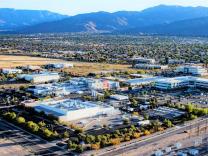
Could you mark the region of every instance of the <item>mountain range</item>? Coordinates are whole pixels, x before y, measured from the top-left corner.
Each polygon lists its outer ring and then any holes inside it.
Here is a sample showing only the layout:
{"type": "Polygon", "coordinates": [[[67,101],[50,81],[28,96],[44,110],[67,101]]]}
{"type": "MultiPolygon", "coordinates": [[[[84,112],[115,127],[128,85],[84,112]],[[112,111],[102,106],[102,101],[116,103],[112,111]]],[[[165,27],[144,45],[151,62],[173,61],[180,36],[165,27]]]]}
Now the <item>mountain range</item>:
{"type": "Polygon", "coordinates": [[[8,17],[2,19],[2,10],[5,10],[0,8],[0,29],[5,30],[9,29],[17,33],[50,33],[73,32],[103,33],[135,34],[157,34],[161,35],[202,36],[208,36],[208,7],[192,7],[172,6],[160,5],[155,7],[150,8],[140,11],[121,11],[112,13],[104,12],[100,12],[81,14],[73,16],[67,16],[49,12],[45,11],[31,11],[15,10],[16,14],[12,11],[7,13],[4,17],[8,17]],[[24,14],[26,16],[21,16],[20,14],[24,14]],[[18,18],[19,15],[23,18],[18,18]],[[15,22],[17,24],[13,26],[15,22]]]}
{"type": "Polygon", "coordinates": [[[64,18],[68,17],[68,16],[55,13],[49,11],[35,10],[20,10],[5,8],[1,9],[0,10],[0,30],[3,31],[7,31],[11,30],[22,29],[26,27],[41,23],[47,22],[60,20],[64,18]]]}

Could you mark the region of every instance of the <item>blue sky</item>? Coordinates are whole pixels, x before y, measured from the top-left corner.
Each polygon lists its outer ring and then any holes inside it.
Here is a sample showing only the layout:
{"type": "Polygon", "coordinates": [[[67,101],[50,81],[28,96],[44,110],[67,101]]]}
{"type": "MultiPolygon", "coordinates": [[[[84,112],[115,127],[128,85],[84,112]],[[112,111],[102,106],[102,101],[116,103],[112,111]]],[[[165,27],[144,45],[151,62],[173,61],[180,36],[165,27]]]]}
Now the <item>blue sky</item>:
{"type": "Polygon", "coordinates": [[[149,7],[155,6],[161,4],[172,5],[193,6],[207,6],[208,8],[208,0],[0,0],[0,8],[10,8],[23,9],[44,10],[48,10],[64,14],[73,15],[83,13],[100,11],[104,11],[113,12],[121,10],[136,11],[142,10],[149,7]]]}

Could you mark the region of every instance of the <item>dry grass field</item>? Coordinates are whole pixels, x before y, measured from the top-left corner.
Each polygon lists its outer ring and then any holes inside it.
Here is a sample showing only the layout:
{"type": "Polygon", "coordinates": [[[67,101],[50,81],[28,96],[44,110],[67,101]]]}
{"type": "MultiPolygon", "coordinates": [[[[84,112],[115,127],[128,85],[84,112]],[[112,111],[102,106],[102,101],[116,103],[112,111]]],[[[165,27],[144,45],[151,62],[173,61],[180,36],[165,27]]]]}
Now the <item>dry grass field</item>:
{"type": "MultiPolygon", "coordinates": [[[[74,68],[70,69],[64,69],[64,71],[83,76],[88,74],[92,72],[94,73],[98,73],[104,71],[134,71],[136,70],[129,68],[132,66],[128,65],[113,64],[95,63],[77,62],[69,62],[74,64],[74,68]]],[[[66,62],[68,61],[59,60],[55,59],[43,58],[36,57],[22,56],[16,56],[4,55],[0,55],[0,68],[11,68],[19,66],[34,65],[44,65],[49,63],[62,62],[66,62]]]]}
{"type": "Polygon", "coordinates": [[[34,57],[22,56],[16,56],[4,55],[0,55],[0,68],[11,68],[19,66],[36,65],[43,65],[48,63],[57,62],[58,60],[47,59],[43,58],[34,57]]]}

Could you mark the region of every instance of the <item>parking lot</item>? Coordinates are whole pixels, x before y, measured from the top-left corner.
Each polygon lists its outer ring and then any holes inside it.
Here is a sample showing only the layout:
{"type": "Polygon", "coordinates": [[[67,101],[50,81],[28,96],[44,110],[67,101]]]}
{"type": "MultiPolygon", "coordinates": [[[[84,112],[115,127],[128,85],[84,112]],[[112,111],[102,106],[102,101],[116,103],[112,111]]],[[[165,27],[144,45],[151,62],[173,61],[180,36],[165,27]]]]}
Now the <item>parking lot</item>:
{"type": "Polygon", "coordinates": [[[5,150],[7,151],[6,155],[18,155],[18,153],[14,154],[13,152],[16,150],[17,152],[22,150],[24,151],[23,154],[24,155],[28,155],[24,153],[28,153],[30,156],[31,154],[38,155],[63,155],[67,154],[67,152],[55,145],[49,143],[24,131],[19,130],[19,129],[14,126],[10,125],[6,122],[2,120],[0,120],[0,139],[2,142],[0,150],[0,152],[6,147],[7,149],[11,149],[9,148],[12,147],[14,148],[14,151],[12,150],[5,150]],[[5,142],[4,140],[8,140],[10,142],[5,142]]]}
{"type": "Polygon", "coordinates": [[[123,124],[123,120],[122,113],[118,112],[118,113],[111,116],[104,116],[106,115],[95,117],[89,118],[81,120],[73,121],[72,123],[76,125],[77,126],[84,128],[84,130],[89,131],[98,130],[106,126],[110,127],[112,128],[123,124]]]}
{"type": "Polygon", "coordinates": [[[207,90],[203,90],[193,88],[193,89],[174,90],[170,91],[153,91],[153,93],[152,94],[151,90],[148,90],[145,95],[138,95],[138,97],[142,98],[147,100],[151,98],[157,98],[159,104],[162,104],[168,101],[170,101],[173,103],[177,103],[186,104],[190,103],[198,105],[201,107],[207,108],[208,106],[208,92],[207,90]]]}

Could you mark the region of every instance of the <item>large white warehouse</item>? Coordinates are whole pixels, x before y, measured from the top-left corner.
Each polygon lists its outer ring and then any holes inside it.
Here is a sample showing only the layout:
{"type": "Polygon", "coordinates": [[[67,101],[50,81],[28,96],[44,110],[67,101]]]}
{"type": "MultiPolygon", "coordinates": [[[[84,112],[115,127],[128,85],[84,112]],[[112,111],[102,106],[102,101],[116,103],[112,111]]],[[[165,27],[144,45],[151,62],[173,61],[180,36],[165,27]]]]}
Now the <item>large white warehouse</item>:
{"type": "Polygon", "coordinates": [[[69,99],[59,100],[51,99],[51,100],[34,103],[31,105],[38,111],[43,111],[47,114],[51,114],[57,117],[58,117],[59,120],[64,121],[70,121],[97,116],[102,115],[112,115],[118,111],[111,106],[108,106],[103,104],[99,104],[99,105],[93,102],[77,100],[73,99],[69,99]]]}
{"type": "Polygon", "coordinates": [[[23,79],[30,82],[35,83],[40,83],[51,82],[55,82],[59,80],[60,78],[59,74],[57,73],[39,73],[37,74],[27,74],[19,75],[18,77],[21,79],[23,79]]]}

